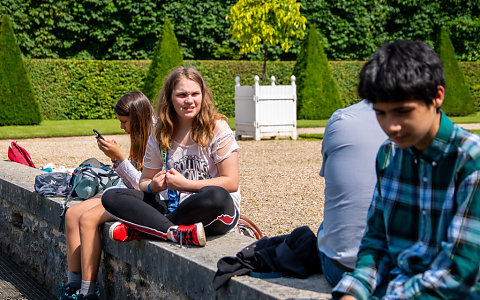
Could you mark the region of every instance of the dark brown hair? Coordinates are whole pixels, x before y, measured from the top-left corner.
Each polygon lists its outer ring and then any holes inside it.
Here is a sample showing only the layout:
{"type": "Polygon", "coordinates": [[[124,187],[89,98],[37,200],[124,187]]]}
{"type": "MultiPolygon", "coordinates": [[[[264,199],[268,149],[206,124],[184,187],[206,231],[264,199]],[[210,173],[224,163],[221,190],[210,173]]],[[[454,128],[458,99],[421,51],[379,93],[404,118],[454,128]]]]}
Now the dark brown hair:
{"type": "Polygon", "coordinates": [[[154,113],[152,105],[149,99],[142,93],[138,91],[129,91],[117,101],[114,109],[115,113],[120,116],[128,116],[130,123],[130,147],[129,160],[133,163],[137,170],[141,170],[143,166],[143,157],[145,153],[147,142],[152,129],[154,113]]]}

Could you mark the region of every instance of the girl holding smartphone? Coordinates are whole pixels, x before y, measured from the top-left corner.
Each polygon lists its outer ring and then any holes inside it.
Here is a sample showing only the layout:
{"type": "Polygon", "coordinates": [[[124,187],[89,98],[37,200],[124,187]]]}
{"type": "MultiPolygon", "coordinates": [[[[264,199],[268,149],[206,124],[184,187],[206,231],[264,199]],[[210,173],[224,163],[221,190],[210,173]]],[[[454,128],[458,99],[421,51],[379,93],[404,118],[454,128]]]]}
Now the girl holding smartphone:
{"type": "MultiPolygon", "coordinates": [[[[99,267],[101,251],[101,242],[98,227],[105,222],[115,220],[105,210],[101,203],[101,194],[73,206],[67,210],[65,221],[67,252],[68,280],[66,285],[62,285],[60,299],[98,299],[98,293],[96,287],[96,279],[99,267]],[[76,295],[77,293],[83,296],[76,295]]],[[[154,112],[150,101],[144,94],[138,91],[133,91],[127,93],[118,100],[114,109],[122,128],[130,137],[130,150],[128,155],[123,152],[115,140],[107,140],[97,137],[97,143],[100,150],[111,159],[115,170],[129,189],[138,189],[143,164],[142,160],[144,155],[148,139],[154,124],[154,112]]]]}

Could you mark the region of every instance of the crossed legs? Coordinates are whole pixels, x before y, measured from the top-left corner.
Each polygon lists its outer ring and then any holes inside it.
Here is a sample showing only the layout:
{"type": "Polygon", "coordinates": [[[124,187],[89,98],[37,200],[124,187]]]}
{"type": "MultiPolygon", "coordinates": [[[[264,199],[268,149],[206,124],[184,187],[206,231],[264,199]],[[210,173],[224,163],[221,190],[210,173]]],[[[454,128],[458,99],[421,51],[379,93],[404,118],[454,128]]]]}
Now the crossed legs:
{"type": "Polygon", "coordinates": [[[106,192],[102,198],[102,202],[106,210],[118,220],[127,224],[140,231],[166,239],[172,240],[171,235],[171,228],[176,225],[191,225],[201,221],[205,229],[206,235],[216,235],[225,233],[235,226],[239,218],[239,214],[229,193],[223,188],[216,186],[206,186],[179,204],[175,210],[165,216],[164,214],[168,212],[165,202],[156,197],[152,194],[136,190],[118,189],[113,189],[106,192]]]}

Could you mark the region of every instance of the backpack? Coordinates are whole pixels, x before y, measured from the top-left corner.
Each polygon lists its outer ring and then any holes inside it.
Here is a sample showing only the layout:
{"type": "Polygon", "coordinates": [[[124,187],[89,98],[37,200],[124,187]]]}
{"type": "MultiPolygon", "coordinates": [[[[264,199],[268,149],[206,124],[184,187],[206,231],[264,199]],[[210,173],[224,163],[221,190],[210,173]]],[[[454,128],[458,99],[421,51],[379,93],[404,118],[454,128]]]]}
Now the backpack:
{"type": "Polygon", "coordinates": [[[244,215],[242,213],[238,222],[238,229],[240,234],[246,236],[259,240],[263,237],[263,235],[260,229],[249,219],[244,215]]]}
{"type": "Polygon", "coordinates": [[[82,200],[89,199],[103,192],[110,187],[126,187],[118,174],[109,166],[102,163],[95,158],[89,158],[80,164],[74,171],[71,178],[70,183],[71,188],[65,200],[61,204],[62,213],[60,214],[61,220],[59,231],[63,232],[64,226],[64,218],[67,208],[67,204],[71,199],[82,200]]]}
{"type": "Polygon", "coordinates": [[[123,182],[119,175],[109,166],[103,164],[95,158],[90,158],[83,162],[76,168],[72,174],[71,183],[72,188],[71,191],[71,196],[85,200],[91,198],[96,195],[101,193],[106,189],[113,186],[124,186],[123,182]]]}
{"type": "Polygon", "coordinates": [[[11,161],[15,162],[35,168],[35,166],[32,161],[29,154],[25,149],[21,147],[15,142],[11,142],[11,145],[9,146],[8,153],[8,159],[11,161]]]}
{"type": "Polygon", "coordinates": [[[40,174],[35,177],[35,182],[34,187],[36,192],[46,197],[65,197],[69,194],[71,186],[70,187],[71,175],[65,172],[52,172],[40,174]]]}

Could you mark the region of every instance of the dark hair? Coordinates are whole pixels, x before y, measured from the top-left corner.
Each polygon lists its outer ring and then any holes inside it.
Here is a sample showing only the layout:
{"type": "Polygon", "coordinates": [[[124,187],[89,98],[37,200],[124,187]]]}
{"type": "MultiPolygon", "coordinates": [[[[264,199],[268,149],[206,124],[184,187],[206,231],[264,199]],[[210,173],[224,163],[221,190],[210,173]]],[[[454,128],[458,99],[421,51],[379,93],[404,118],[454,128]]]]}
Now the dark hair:
{"type": "Polygon", "coordinates": [[[120,116],[128,116],[130,123],[130,149],[129,158],[130,160],[138,170],[142,169],[143,164],[142,162],[145,152],[148,139],[153,126],[153,121],[154,113],[152,105],[149,99],[142,93],[138,91],[132,91],[127,93],[118,100],[114,108],[115,113],[120,116]]]}
{"type": "Polygon", "coordinates": [[[445,80],[443,72],[443,63],[437,54],[425,42],[417,41],[398,40],[383,46],[373,54],[369,61],[365,64],[360,73],[360,79],[358,87],[358,93],[360,97],[372,103],[381,102],[398,102],[415,99],[424,101],[429,106],[437,94],[438,86],[445,86],[445,80]]]}

